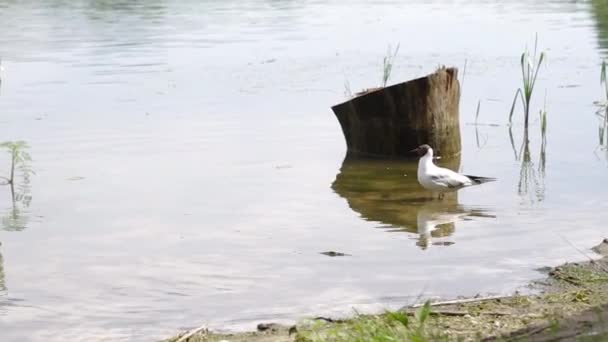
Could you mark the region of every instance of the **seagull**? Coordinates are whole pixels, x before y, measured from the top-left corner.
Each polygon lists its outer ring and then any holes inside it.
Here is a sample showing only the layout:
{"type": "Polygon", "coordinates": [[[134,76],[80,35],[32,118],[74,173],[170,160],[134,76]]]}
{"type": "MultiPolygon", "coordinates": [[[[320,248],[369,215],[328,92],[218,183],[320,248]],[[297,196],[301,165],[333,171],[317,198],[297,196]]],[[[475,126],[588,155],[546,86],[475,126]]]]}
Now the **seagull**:
{"type": "Polygon", "coordinates": [[[418,166],[417,175],[418,182],[426,189],[439,193],[441,199],[444,193],[449,192],[453,192],[469,186],[477,185],[497,180],[495,178],[483,177],[460,174],[449,169],[436,166],[433,162],[433,150],[429,145],[425,144],[411,151],[417,153],[420,158],[418,166]]]}

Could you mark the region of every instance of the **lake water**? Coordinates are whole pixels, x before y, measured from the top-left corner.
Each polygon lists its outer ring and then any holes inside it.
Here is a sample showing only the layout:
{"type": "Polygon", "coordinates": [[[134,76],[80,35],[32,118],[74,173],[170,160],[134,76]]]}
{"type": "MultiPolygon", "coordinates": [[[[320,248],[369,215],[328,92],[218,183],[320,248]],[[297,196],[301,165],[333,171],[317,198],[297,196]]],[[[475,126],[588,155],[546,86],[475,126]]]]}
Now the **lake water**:
{"type": "MultiPolygon", "coordinates": [[[[608,232],[608,153],[598,137],[599,123],[594,102],[603,98],[599,69],[608,47],[608,7],[601,1],[269,1],[0,1],[0,54],[4,68],[0,90],[0,140],[25,140],[33,159],[31,183],[19,185],[14,203],[8,186],[0,187],[0,340],[5,341],[154,341],[206,322],[213,329],[252,329],[261,321],[289,322],[307,315],[336,315],[398,307],[421,298],[451,298],[463,295],[510,293],[543,276],[539,268],[582,259],[608,232]],[[344,160],[346,148],[341,129],[330,107],[345,100],[345,83],[353,92],[380,84],[383,58],[389,45],[401,44],[390,82],[424,76],[441,64],[460,67],[462,156],[454,162],[463,172],[499,178],[498,182],[464,190],[444,202],[431,201],[416,183],[414,163],[344,160]],[[541,68],[532,106],[529,162],[517,157],[522,139],[522,115],[519,106],[513,127],[514,153],[507,124],[513,94],[520,84],[519,56],[526,46],[533,48],[535,33],[547,59],[541,68]],[[547,145],[542,154],[537,113],[544,106],[548,114],[547,145]],[[333,258],[320,254],[328,250],[350,254],[333,258]],[[492,125],[472,125],[480,102],[479,122],[492,125]]],[[[1,154],[0,175],[8,174],[8,154],[1,154]]]]}

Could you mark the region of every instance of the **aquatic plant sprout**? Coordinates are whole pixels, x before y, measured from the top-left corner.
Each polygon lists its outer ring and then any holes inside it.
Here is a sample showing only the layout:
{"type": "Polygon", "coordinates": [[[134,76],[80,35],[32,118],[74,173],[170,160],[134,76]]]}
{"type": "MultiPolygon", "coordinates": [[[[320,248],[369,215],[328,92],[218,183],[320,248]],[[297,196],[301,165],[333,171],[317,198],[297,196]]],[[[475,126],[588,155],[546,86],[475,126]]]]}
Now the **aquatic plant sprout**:
{"type": "Polygon", "coordinates": [[[540,110],[539,114],[540,118],[541,130],[541,135],[544,141],[546,137],[547,118],[547,114],[546,110],[542,109],[544,110],[540,110]]]}
{"type": "Polygon", "coordinates": [[[545,57],[545,53],[541,52],[537,60],[537,36],[535,39],[534,53],[532,57],[527,50],[522,53],[520,60],[523,87],[517,89],[512,105],[509,116],[509,125],[511,125],[515,107],[518,97],[518,95],[522,102],[524,114],[524,127],[528,129],[530,105],[536,82],[539,70],[545,57]]]}
{"type": "Polygon", "coordinates": [[[386,88],[386,86],[391,74],[394,62],[394,60],[399,50],[400,44],[397,44],[396,48],[393,53],[390,45],[389,45],[386,56],[383,59],[383,71],[382,86],[386,88]]]}
{"type": "Polygon", "coordinates": [[[599,119],[598,135],[599,141],[599,147],[604,147],[605,144],[608,148],[608,89],[607,66],[606,61],[602,61],[600,77],[600,85],[604,87],[605,97],[602,101],[593,102],[599,107],[596,113],[599,119]]]}
{"type": "Polygon", "coordinates": [[[604,86],[605,96],[605,101],[608,101],[608,85],[606,73],[606,62],[604,59],[602,62],[600,77],[600,84],[604,86]]]}
{"type": "Polygon", "coordinates": [[[350,83],[349,80],[345,78],[344,85],[344,93],[345,97],[350,98],[354,97],[353,96],[353,92],[352,94],[350,83]]]}
{"type": "Polygon", "coordinates": [[[600,120],[598,128],[599,147],[608,147],[608,114],[607,116],[605,111],[604,114],[599,114],[598,112],[598,116],[600,120]]]}
{"type": "Polygon", "coordinates": [[[29,188],[30,176],[34,173],[30,166],[31,157],[27,151],[28,145],[25,141],[7,141],[0,144],[0,148],[6,149],[9,155],[10,162],[8,176],[0,176],[1,185],[9,185],[10,189],[12,208],[0,217],[0,226],[3,230],[12,231],[17,231],[25,229],[29,218],[24,213],[24,208],[29,207],[32,198],[29,192],[29,188]]]}
{"type": "Polygon", "coordinates": [[[542,108],[539,112],[539,118],[541,133],[541,144],[546,147],[546,142],[547,122],[546,99],[546,91],[545,93],[545,97],[543,109],[542,108]]]}
{"type": "Polygon", "coordinates": [[[9,175],[8,177],[0,176],[0,179],[4,180],[6,185],[14,185],[16,173],[19,173],[25,183],[28,183],[30,175],[34,173],[30,166],[31,156],[25,150],[29,147],[25,141],[15,141],[17,142],[8,141],[0,144],[0,148],[4,148],[7,149],[10,156],[10,164],[9,175]]]}

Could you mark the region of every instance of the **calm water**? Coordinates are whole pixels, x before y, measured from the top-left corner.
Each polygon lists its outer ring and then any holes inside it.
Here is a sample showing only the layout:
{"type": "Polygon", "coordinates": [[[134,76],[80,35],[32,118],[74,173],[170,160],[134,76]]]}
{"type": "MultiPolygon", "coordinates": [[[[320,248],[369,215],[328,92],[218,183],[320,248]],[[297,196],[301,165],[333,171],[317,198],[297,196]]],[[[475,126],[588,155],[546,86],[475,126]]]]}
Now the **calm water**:
{"type": "MultiPolygon", "coordinates": [[[[607,234],[608,152],[600,144],[594,102],[602,98],[598,68],[608,46],[608,8],[599,1],[382,1],[210,1],[120,1],[0,1],[0,54],[4,68],[0,92],[0,140],[27,140],[37,175],[19,188],[14,205],[8,187],[0,187],[0,336],[2,341],[147,341],[169,336],[180,330],[205,323],[216,329],[252,329],[259,321],[288,321],[310,314],[341,314],[404,305],[419,297],[445,297],[513,292],[539,276],[538,268],[580,259],[607,234]],[[380,83],[382,58],[388,45],[401,43],[392,78],[394,82],[428,74],[439,64],[467,66],[461,101],[462,157],[448,162],[465,172],[498,177],[500,181],[464,191],[442,203],[431,201],[415,182],[415,164],[398,162],[344,161],[345,140],[329,106],[343,101],[346,82],[353,92],[380,83]],[[516,160],[506,124],[513,94],[520,82],[519,55],[527,44],[532,47],[535,33],[549,58],[540,73],[533,110],[529,161],[516,160]],[[546,151],[541,153],[537,115],[545,95],[549,122],[546,151]],[[479,121],[499,126],[473,126],[477,101],[481,101],[479,121]],[[319,253],[332,250],[352,255],[334,259],[319,253]]],[[[520,112],[512,135],[518,151],[522,140],[520,112]]],[[[8,158],[2,156],[0,173],[6,174],[8,158]]]]}

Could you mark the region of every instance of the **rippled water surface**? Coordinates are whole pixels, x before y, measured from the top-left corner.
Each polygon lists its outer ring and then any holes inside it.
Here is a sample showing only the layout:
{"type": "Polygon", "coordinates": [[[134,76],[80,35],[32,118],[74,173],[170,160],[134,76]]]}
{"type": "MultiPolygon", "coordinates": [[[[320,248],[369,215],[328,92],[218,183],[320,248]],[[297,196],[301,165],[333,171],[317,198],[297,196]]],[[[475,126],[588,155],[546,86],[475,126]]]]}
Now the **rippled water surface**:
{"type": "MultiPolygon", "coordinates": [[[[170,336],[179,330],[205,323],[220,329],[251,329],[259,321],[288,321],[310,314],[341,314],[403,305],[419,298],[513,292],[541,275],[537,268],[580,259],[607,234],[608,155],[593,101],[601,100],[600,65],[608,44],[608,7],[601,1],[261,1],[0,1],[0,53],[4,69],[0,86],[0,140],[26,140],[33,159],[31,182],[17,186],[14,201],[8,186],[0,187],[0,336],[2,341],[148,341],[170,336]],[[461,99],[462,156],[444,163],[468,173],[497,177],[500,181],[465,190],[439,203],[416,184],[414,163],[346,160],[343,134],[330,107],[345,100],[346,87],[354,91],[379,85],[387,46],[400,46],[391,80],[396,82],[427,74],[441,64],[459,66],[463,91],[461,99]],[[535,34],[548,57],[539,74],[533,105],[529,146],[522,148],[521,113],[516,113],[511,140],[507,123],[513,94],[520,85],[519,56],[526,46],[533,47],[535,34]],[[538,117],[546,97],[548,125],[546,149],[540,147],[538,117]],[[331,258],[319,253],[339,251],[351,255],[331,258]],[[480,125],[473,125],[478,102],[480,125]]],[[[1,155],[0,174],[8,173],[8,156],[1,155]]]]}

